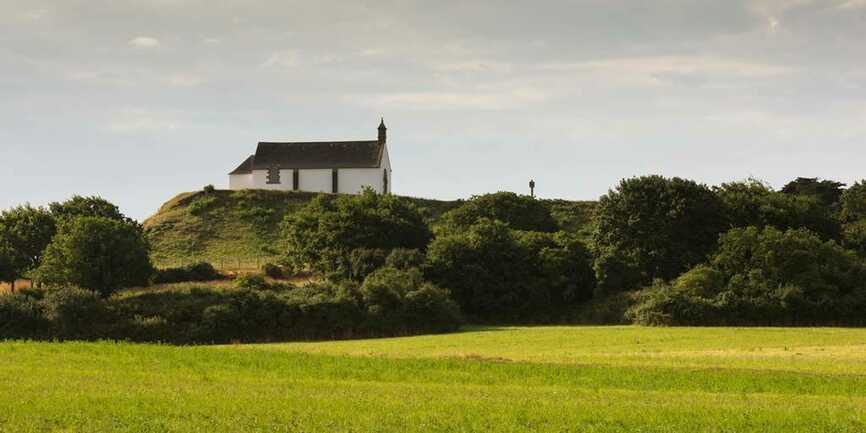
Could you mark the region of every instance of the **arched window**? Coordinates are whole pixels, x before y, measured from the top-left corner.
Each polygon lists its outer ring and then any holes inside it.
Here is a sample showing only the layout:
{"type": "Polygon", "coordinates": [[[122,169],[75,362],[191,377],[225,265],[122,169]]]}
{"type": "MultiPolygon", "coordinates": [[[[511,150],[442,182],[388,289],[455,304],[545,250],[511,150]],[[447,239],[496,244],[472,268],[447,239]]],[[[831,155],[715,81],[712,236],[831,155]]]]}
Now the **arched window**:
{"type": "Polygon", "coordinates": [[[281,184],[280,177],[280,170],[278,166],[272,166],[268,168],[267,179],[267,184],[281,184]]]}
{"type": "Polygon", "coordinates": [[[383,170],[383,194],[387,194],[389,191],[389,181],[388,170],[387,168],[383,170]]]}

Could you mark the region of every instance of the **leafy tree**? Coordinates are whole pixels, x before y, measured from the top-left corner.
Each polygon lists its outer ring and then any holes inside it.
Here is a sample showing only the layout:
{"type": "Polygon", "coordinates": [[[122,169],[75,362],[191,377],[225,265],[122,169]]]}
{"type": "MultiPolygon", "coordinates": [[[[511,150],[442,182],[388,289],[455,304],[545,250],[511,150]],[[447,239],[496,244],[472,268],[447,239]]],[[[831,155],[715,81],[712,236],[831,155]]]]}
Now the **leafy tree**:
{"type": "Polygon", "coordinates": [[[93,217],[101,217],[123,222],[134,222],[123,214],[116,205],[98,196],[90,196],[86,197],[75,194],[72,198],[64,202],[54,202],[49,204],[49,208],[51,212],[58,220],[84,216],[93,217]]]}
{"type": "Polygon", "coordinates": [[[682,275],[671,285],[661,283],[645,291],[640,302],[628,314],[639,323],[656,324],[707,325],[730,324],[734,325],[757,324],[863,324],[866,320],[862,314],[866,304],[866,264],[852,252],[841,247],[834,241],[826,241],[806,229],[790,229],[784,232],[770,226],[762,229],[752,227],[732,229],[721,237],[719,248],[706,265],[700,265],[682,275]]]}
{"type": "Polygon", "coordinates": [[[849,223],[860,220],[866,219],[866,180],[862,180],[857,182],[846,190],[842,195],[840,200],[841,204],[841,217],[844,222],[849,223]]]}
{"type": "Polygon", "coordinates": [[[622,180],[617,187],[601,197],[596,214],[596,230],[593,237],[597,247],[599,257],[614,258],[610,260],[595,262],[600,286],[607,289],[615,289],[610,280],[615,274],[604,267],[613,264],[624,267],[628,274],[639,274],[639,278],[624,279],[622,289],[633,288],[636,281],[645,284],[656,278],[670,279],[692,266],[703,261],[715,247],[719,235],[725,228],[721,200],[707,187],[690,180],[657,176],[645,176],[622,180]]]}
{"type": "Polygon", "coordinates": [[[343,195],[339,196],[319,195],[300,210],[287,216],[283,223],[283,235],[286,243],[288,262],[297,267],[307,266],[320,273],[328,273],[350,267],[346,263],[352,250],[365,249],[389,251],[396,248],[425,249],[432,235],[420,212],[411,202],[393,195],[379,195],[368,189],[358,195],[343,195]]]}
{"type": "Polygon", "coordinates": [[[122,288],[146,285],[153,272],[149,257],[149,247],[138,226],[102,217],[78,217],[62,221],[56,235],[47,248],[42,262],[36,273],[39,280],[50,285],[71,285],[97,291],[104,297],[122,288]]]}
{"type": "Polygon", "coordinates": [[[440,222],[440,227],[449,232],[455,232],[464,230],[482,219],[498,220],[506,224],[509,228],[517,230],[548,232],[554,232],[558,230],[557,224],[548,207],[545,203],[529,196],[516,194],[511,192],[497,192],[473,197],[460,206],[443,215],[440,222]]]}
{"type": "Polygon", "coordinates": [[[787,194],[774,191],[768,186],[754,179],[750,179],[745,181],[726,183],[714,189],[724,205],[724,212],[730,227],[744,227],[753,226],[760,227],[771,226],[784,230],[791,228],[806,228],[827,239],[839,239],[840,233],[839,221],[831,208],[822,204],[815,195],[801,194],[787,194]]]}
{"type": "Polygon", "coordinates": [[[466,313],[485,320],[521,320],[544,321],[561,309],[591,297],[594,286],[594,277],[588,250],[571,235],[562,232],[553,234],[510,230],[504,222],[483,219],[465,231],[437,237],[429,246],[426,266],[427,276],[439,286],[448,288],[457,302],[466,313]]]}
{"type": "Polygon", "coordinates": [[[0,212],[0,271],[0,277],[11,282],[14,291],[14,281],[24,276],[38,266],[41,260],[44,250],[56,232],[56,224],[54,219],[48,211],[42,208],[35,208],[29,205],[24,205],[0,212]]]}
{"type": "Polygon", "coordinates": [[[781,193],[814,197],[821,206],[829,207],[837,205],[843,192],[844,183],[828,180],[821,180],[818,178],[809,178],[799,177],[784,186],[781,190],[781,193]]]}

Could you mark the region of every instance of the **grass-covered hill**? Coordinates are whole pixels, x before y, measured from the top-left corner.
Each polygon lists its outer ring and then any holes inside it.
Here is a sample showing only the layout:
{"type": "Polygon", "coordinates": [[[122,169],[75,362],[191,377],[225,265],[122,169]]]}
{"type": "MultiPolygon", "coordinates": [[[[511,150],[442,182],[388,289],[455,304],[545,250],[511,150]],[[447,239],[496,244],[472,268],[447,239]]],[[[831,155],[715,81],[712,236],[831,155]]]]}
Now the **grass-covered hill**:
{"type": "MultiPolygon", "coordinates": [[[[267,262],[276,260],[281,250],[279,231],[280,223],[286,215],[299,209],[314,197],[316,193],[257,190],[229,191],[218,190],[181,193],[167,202],[152,216],[143,223],[153,249],[152,256],[155,265],[159,267],[177,266],[198,261],[207,261],[222,269],[255,269],[267,262]]],[[[544,200],[550,207],[552,213],[563,229],[588,236],[595,202],[584,202],[560,200],[544,200]]],[[[444,213],[460,205],[462,201],[446,201],[416,198],[407,198],[421,208],[432,225],[444,213]]]]}

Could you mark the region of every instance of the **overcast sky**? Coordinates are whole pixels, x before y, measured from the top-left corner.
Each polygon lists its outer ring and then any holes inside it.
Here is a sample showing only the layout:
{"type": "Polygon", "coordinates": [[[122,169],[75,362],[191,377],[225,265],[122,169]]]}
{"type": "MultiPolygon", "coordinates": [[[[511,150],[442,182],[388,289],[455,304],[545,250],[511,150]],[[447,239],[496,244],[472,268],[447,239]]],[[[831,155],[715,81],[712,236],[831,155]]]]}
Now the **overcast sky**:
{"type": "Polygon", "coordinates": [[[104,196],[135,218],[144,219],[173,195],[209,184],[227,188],[227,174],[263,140],[374,139],[380,115],[387,123],[396,194],[448,199],[501,190],[527,192],[528,179],[535,178],[540,196],[595,200],[623,177],[648,174],[688,177],[709,184],[753,176],[778,187],[796,176],[824,177],[849,182],[866,177],[866,0],[639,1],[627,0],[544,1],[198,1],[0,0],[0,209],[27,201],[39,205],[78,194],[104,196]]]}

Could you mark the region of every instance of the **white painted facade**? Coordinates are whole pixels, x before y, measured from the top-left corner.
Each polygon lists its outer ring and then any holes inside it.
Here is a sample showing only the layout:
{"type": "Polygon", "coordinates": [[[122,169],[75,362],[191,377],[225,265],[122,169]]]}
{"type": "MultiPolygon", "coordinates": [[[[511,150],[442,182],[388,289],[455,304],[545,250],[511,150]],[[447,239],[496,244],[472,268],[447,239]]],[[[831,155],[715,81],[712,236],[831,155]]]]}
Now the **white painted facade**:
{"type": "Polygon", "coordinates": [[[268,170],[254,170],[247,174],[229,174],[229,190],[257,189],[290,191],[295,190],[309,192],[317,192],[330,193],[334,191],[332,182],[334,169],[337,169],[337,193],[358,194],[367,186],[378,193],[386,193],[392,191],[392,171],[387,146],[384,146],[381,159],[381,166],[373,168],[345,168],[335,167],[331,169],[298,169],[298,188],[294,189],[294,169],[280,168],[280,183],[268,183],[268,170]],[[387,191],[385,178],[387,172],[387,191]]]}

